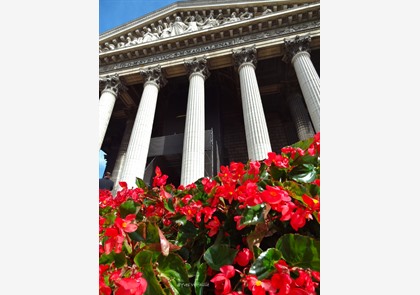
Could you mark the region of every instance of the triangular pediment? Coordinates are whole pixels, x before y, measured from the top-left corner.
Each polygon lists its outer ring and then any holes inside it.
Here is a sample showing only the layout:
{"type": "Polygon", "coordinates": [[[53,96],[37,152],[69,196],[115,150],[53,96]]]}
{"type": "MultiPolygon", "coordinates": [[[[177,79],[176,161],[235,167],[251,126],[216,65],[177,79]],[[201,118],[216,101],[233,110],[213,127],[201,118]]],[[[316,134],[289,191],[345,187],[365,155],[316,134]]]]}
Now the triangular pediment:
{"type": "Polygon", "coordinates": [[[259,40],[264,38],[268,39],[275,35],[273,30],[277,30],[276,34],[282,30],[284,34],[317,26],[319,29],[320,13],[320,2],[308,0],[282,1],[231,1],[227,0],[205,1],[200,0],[196,1],[179,1],[104,33],[99,36],[99,48],[100,72],[106,72],[110,69],[116,69],[125,65],[110,66],[125,62],[128,67],[144,64],[152,57],[163,60],[171,53],[178,55],[180,50],[191,49],[193,54],[196,47],[196,53],[207,51],[222,41],[235,38],[245,38],[259,40]]]}

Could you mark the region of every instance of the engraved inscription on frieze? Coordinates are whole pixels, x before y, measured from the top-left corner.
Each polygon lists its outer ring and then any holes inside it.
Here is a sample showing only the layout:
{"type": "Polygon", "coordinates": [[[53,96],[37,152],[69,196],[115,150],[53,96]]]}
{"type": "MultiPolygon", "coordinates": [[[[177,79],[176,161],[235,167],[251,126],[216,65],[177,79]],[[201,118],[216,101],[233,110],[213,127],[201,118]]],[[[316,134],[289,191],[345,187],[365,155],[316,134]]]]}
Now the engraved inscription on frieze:
{"type": "Polygon", "coordinates": [[[241,37],[232,38],[221,41],[209,43],[204,45],[192,47],[185,49],[175,50],[171,52],[146,57],[124,62],[121,62],[109,65],[100,66],[99,71],[101,73],[126,68],[134,67],[151,63],[159,62],[201,53],[206,53],[212,51],[235,46],[240,44],[244,44],[258,41],[270,38],[277,37],[297,32],[320,27],[320,21],[314,21],[312,22],[305,23],[287,27],[274,29],[263,32],[259,32],[241,37]]]}

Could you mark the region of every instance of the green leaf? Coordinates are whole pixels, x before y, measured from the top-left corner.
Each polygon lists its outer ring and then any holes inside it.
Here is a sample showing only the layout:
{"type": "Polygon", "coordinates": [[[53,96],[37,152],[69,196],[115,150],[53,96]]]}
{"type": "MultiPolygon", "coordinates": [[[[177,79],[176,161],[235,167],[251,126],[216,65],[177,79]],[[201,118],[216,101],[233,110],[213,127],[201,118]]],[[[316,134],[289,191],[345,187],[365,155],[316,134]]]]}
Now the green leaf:
{"type": "Polygon", "coordinates": [[[124,251],[126,251],[128,255],[132,253],[132,249],[131,244],[130,246],[127,240],[128,239],[124,239],[123,246],[124,251]]]}
{"type": "Polygon", "coordinates": [[[208,285],[208,283],[206,283],[207,269],[207,265],[206,263],[202,263],[198,268],[195,278],[194,284],[195,292],[196,295],[203,295],[203,287],[207,287],[208,285]]]}
{"type": "Polygon", "coordinates": [[[260,176],[259,180],[257,184],[259,189],[262,190],[264,190],[266,187],[266,185],[272,185],[271,176],[268,172],[267,170],[263,170],[260,174],[260,176]]]}
{"type": "Polygon", "coordinates": [[[213,270],[215,270],[219,271],[221,266],[232,264],[235,257],[238,251],[229,247],[229,245],[225,244],[215,244],[208,248],[204,254],[204,259],[213,270]]]}
{"type": "Polygon", "coordinates": [[[120,205],[119,210],[120,208],[120,212],[121,218],[125,218],[127,215],[131,214],[135,214],[136,212],[136,206],[133,200],[128,200],[126,201],[120,205]]]}
{"type": "Polygon", "coordinates": [[[309,138],[308,139],[297,142],[291,145],[292,147],[296,148],[298,147],[304,150],[307,150],[312,143],[313,143],[314,139],[313,137],[309,138]]]}
{"type": "Polygon", "coordinates": [[[255,261],[251,266],[249,273],[257,276],[259,280],[261,280],[269,277],[272,273],[276,272],[276,269],[274,265],[281,257],[281,255],[280,251],[274,248],[269,248],[269,249],[261,253],[255,261]]]}
{"type": "Polygon", "coordinates": [[[165,199],[163,200],[165,209],[166,209],[171,212],[174,213],[175,213],[175,208],[174,210],[173,202],[172,198],[168,199],[165,199]]]}
{"type": "Polygon", "coordinates": [[[174,220],[176,224],[181,226],[186,224],[187,222],[186,216],[184,215],[181,216],[181,217],[174,220]]]}
{"type": "Polygon", "coordinates": [[[247,206],[242,215],[241,222],[242,225],[253,225],[258,223],[264,221],[264,212],[265,204],[257,204],[259,205],[251,206],[247,206]]]}
{"type": "Polygon", "coordinates": [[[102,254],[99,259],[99,264],[109,264],[113,262],[114,260],[114,258],[112,252],[109,254],[102,254]]]}
{"type": "Polygon", "coordinates": [[[140,268],[141,268],[148,264],[149,263],[151,263],[153,257],[153,253],[151,251],[145,250],[140,252],[134,257],[134,261],[136,265],[140,268]]]}
{"type": "Polygon", "coordinates": [[[293,180],[301,182],[308,183],[313,182],[316,178],[317,172],[315,166],[311,164],[304,164],[297,166],[290,171],[289,175],[293,180]]]}
{"type": "Polygon", "coordinates": [[[119,268],[125,265],[126,263],[126,258],[124,253],[122,252],[118,253],[114,253],[113,255],[114,257],[115,265],[118,269],[119,268]]]}
{"type": "Polygon", "coordinates": [[[176,245],[184,245],[185,242],[190,238],[194,238],[197,236],[198,230],[194,225],[194,224],[189,221],[187,221],[185,225],[180,227],[178,233],[176,240],[176,245]]]}
{"type": "Polygon", "coordinates": [[[277,181],[281,181],[281,180],[285,179],[287,174],[285,169],[282,168],[282,169],[274,165],[270,167],[270,173],[273,179],[277,181]]]}
{"type": "Polygon", "coordinates": [[[161,255],[160,254],[157,260],[158,264],[157,270],[159,271],[161,276],[165,277],[169,282],[170,287],[174,295],[186,295],[191,294],[191,290],[189,287],[189,280],[187,271],[183,260],[180,256],[176,254],[171,253],[167,256],[161,255]]]}
{"type": "Polygon", "coordinates": [[[147,222],[146,231],[146,242],[149,243],[159,243],[160,241],[159,233],[159,229],[157,225],[153,223],[149,222],[147,222]]]}
{"type": "Polygon", "coordinates": [[[278,239],[276,244],[276,248],[280,251],[283,258],[290,266],[295,266],[305,268],[310,268],[316,271],[320,271],[320,242],[314,239],[309,237],[296,234],[287,234],[278,239]]]}
{"type": "Polygon", "coordinates": [[[308,194],[308,191],[306,187],[302,184],[300,184],[294,181],[286,181],[284,182],[283,183],[283,188],[290,192],[290,196],[293,198],[303,202],[302,197],[303,194],[308,194]]]}
{"type": "Polygon", "coordinates": [[[147,263],[141,268],[141,272],[144,274],[142,276],[146,279],[148,284],[145,292],[144,295],[165,295],[165,293],[156,277],[151,263],[147,263]]]}
{"type": "Polygon", "coordinates": [[[136,183],[137,187],[144,189],[147,189],[148,187],[146,183],[140,178],[136,177],[136,183]]]}

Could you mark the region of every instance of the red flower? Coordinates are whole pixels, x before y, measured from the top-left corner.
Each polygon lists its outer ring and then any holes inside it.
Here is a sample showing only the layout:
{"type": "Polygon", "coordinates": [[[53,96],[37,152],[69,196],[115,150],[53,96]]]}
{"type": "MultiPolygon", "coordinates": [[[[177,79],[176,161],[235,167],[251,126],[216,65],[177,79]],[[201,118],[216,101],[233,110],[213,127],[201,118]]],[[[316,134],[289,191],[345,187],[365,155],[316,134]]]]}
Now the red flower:
{"type": "Polygon", "coordinates": [[[256,276],[254,275],[247,275],[246,278],[247,283],[249,290],[253,291],[252,292],[252,295],[265,295],[267,291],[273,293],[277,290],[271,285],[271,284],[270,280],[264,279],[266,280],[258,280],[256,276]]]}
{"type": "Polygon", "coordinates": [[[216,210],[216,208],[207,207],[203,207],[201,210],[201,213],[204,214],[204,222],[206,223],[211,219],[213,214],[216,210]]]}
{"type": "Polygon", "coordinates": [[[162,173],[159,167],[157,166],[156,165],[155,172],[155,177],[153,179],[153,187],[156,187],[165,185],[168,178],[168,175],[162,175],[162,173]]]}
{"type": "Polygon", "coordinates": [[[203,178],[202,181],[202,183],[204,187],[204,191],[208,194],[210,194],[213,189],[213,188],[217,186],[217,182],[208,178],[203,178]]]}
{"type": "Polygon", "coordinates": [[[204,226],[210,230],[208,234],[211,237],[218,233],[219,229],[219,228],[221,224],[219,220],[216,216],[213,216],[212,220],[207,224],[204,226]]]}
{"type": "Polygon", "coordinates": [[[231,265],[225,265],[220,268],[221,273],[218,274],[213,277],[210,281],[215,284],[215,287],[216,295],[225,295],[231,292],[231,284],[229,279],[233,277],[235,274],[235,270],[233,266],[231,265]]]}
{"type": "Polygon", "coordinates": [[[238,253],[236,257],[235,258],[234,262],[235,262],[241,266],[243,267],[247,265],[248,265],[249,261],[251,260],[253,256],[251,252],[248,248],[245,248],[238,252],[238,253]]]}
{"type": "Polygon", "coordinates": [[[269,152],[268,155],[268,159],[264,160],[264,162],[267,166],[271,166],[271,165],[273,162],[275,166],[282,168],[288,168],[289,166],[289,159],[280,155],[277,155],[277,154],[273,152],[269,152]]]}
{"type": "Polygon", "coordinates": [[[291,199],[287,191],[279,187],[275,187],[267,185],[266,186],[266,190],[261,193],[261,197],[263,201],[271,205],[274,204],[274,205],[279,203],[283,201],[285,202],[289,202],[292,200],[291,199]]]}
{"type": "Polygon", "coordinates": [[[115,294],[116,295],[143,295],[147,288],[147,281],[143,278],[139,277],[141,278],[136,279],[130,278],[126,278],[122,279],[117,282],[116,282],[119,286],[115,294]]]}
{"type": "Polygon", "coordinates": [[[99,278],[99,295],[111,295],[112,293],[112,292],[111,288],[107,285],[106,284],[103,277],[101,275],[99,278]]]}
{"type": "Polygon", "coordinates": [[[136,224],[130,223],[134,220],[135,220],[136,215],[134,214],[131,214],[127,215],[125,219],[124,219],[117,217],[115,221],[115,224],[121,231],[129,233],[132,232],[136,231],[138,226],[136,224]]]}
{"type": "Polygon", "coordinates": [[[294,230],[298,231],[299,228],[303,227],[306,223],[306,216],[311,213],[308,210],[298,207],[294,213],[292,214],[290,222],[291,225],[294,230]]]}
{"type": "Polygon", "coordinates": [[[234,221],[236,222],[236,228],[237,230],[241,230],[246,227],[245,225],[241,225],[241,221],[242,217],[243,216],[239,215],[234,217],[234,221]]]}
{"type": "Polygon", "coordinates": [[[99,207],[101,208],[110,207],[114,208],[115,207],[115,203],[111,191],[107,190],[99,190],[99,207]]]}
{"type": "Polygon", "coordinates": [[[305,194],[303,194],[302,197],[303,202],[308,205],[311,210],[314,211],[319,212],[320,210],[320,203],[317,199],[313,198],[310,197],[305,194]]]}
{"type": "Polygon", "coordinates": [[[114,228],[107,228],[105,231],[105,236],[109,237],[105,243],[104,248],[105,254],[110,254],[113,249],[115,253],[120,253],[122,248],[122,244],[124,240],[124,236],[120,235],[118,230],[114,228]]]}
{"type": "Polygon", "coordinates": [[[279,291],[277,294],[278,295],[285,295],[289,293],[291,287],[290,286],[291,282],[292,284],[292,279],[289,274],[285,273],[276,273],[272,276],[271,281],[272,286],[280,290],[279,291]]]}
{"type": "Polygon", "coordinates": [[[262,203],[263,201],[261,197],[261,193],[259,191],[258,186],[257,184],[253,182],[248,181],[243,184],[237,189],[238,201],[244,203],[239,206],[240,209],[246,208],[244,207],[249,206],[254,206],[262,203]]]}
{"type": "Polygon", "coordinates": [[[227,184],[217,187],[216,194],[215,192],[215,197],[221,197],[225,199],[231,204],[233,200],[236,200],[237,198],[235,191],[235,185],[233,184],[227,184]]]}

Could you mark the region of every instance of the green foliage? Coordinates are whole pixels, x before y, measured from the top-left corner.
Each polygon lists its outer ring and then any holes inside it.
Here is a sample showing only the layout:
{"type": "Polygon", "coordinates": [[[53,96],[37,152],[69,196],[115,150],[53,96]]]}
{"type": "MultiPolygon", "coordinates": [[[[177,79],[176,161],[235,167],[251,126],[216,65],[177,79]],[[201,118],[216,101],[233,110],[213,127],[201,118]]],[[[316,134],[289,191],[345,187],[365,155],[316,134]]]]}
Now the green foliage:
{"type": "MultiPolygon", "coordinates": [[[[215,294],[216,284],[223,284],[224,280],[230,280],[232,292],[244,290],[249,295],[257,279],[265,285],[271,284],[270,280],[277,275],[290,275],[290,281],[298,279],[302,272],[308,275],[305,285],[292,283],[293,288],[303,289],[295,294],[319,294],[320,248],[319,234],[320,206],[320,175],[319,134],[311,138],[282,149],[281,154],[270,153],[266,160],[243,163],[232,163],[228,166],[222,166],[219,174],[212,178],[202,178],[184,188],[178,188],[166,183],[167,176],[157,169],[153,187],[149,187],[140,177],[136,179],[137,189],[129,189],[125,187],[114,196],[109,192],[101,191],[99,198],[100,227],[99,238],[101,251],[99,256],[100,272],[100,294],[115,294],[125,286],[137,286],[139,294],[170,295],[194,294],[199,295],[215,294]]],[[[276,292],[280,291],[277,283],[276,292]]]]}

